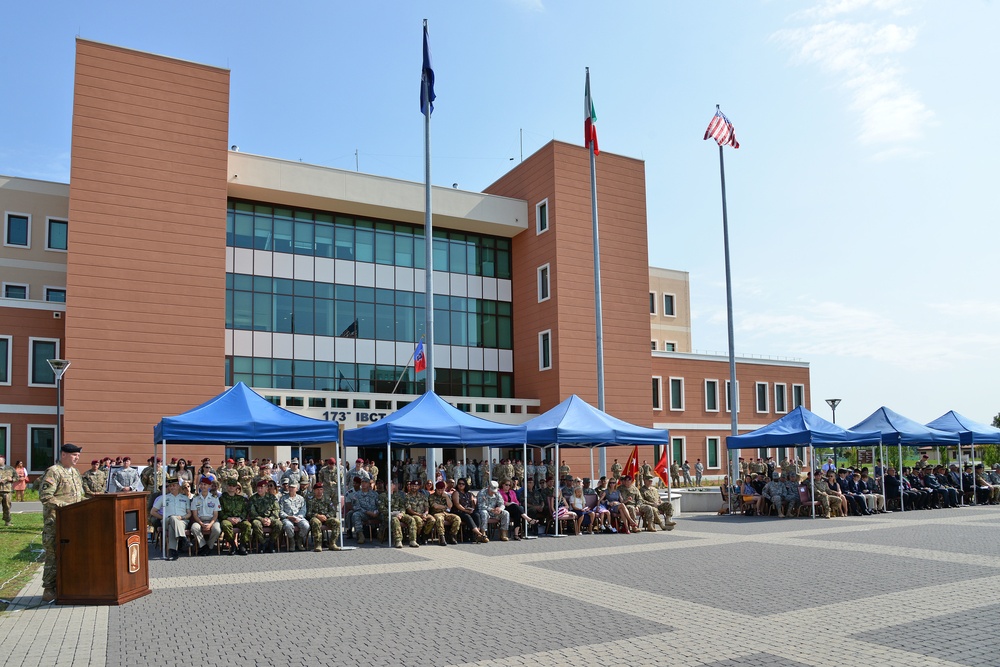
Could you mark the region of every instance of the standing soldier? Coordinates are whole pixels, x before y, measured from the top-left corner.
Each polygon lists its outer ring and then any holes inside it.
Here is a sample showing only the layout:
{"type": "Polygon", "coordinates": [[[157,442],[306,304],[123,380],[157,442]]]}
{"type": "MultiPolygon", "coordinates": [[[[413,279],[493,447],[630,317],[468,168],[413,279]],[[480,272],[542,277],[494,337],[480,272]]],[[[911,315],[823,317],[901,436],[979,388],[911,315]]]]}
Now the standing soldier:
{"type": "Polygon", "coordinates": [[[482,489],[488,486],[491,480],[490,468],[488,462],[485,458],[479,465],[479,469],[480,485],[482,489]]]}
{"type": "Polygon", "coordinates": [[[571,469],[569,465],[564,460],[559,469],[559,475],[560,479],[564,479],[567,477],[572,477],[571,469]]]}
{"type": "Polygon", "coordinates": [[[245,458],[241,457],[238,460],[236,469],[238,482],[244,495],[248,496],[253,493],[252,482],[254,475],[253,468],[246,465],[245,458]]]}
{"type": "Polygon", "coordinates": [[[122,461],[123,467],[115,472],[112,476],[112,491],[117,493],[120,492],[128,492],[135,491],[140,482],[138,473],[135,468],[131,467],[131,457],[125,456],[122,461]]]}
{"type": "Polygon", "coordinates": [[[622,476],[623,466],[619,463],[618,459],[614,459],[614,461],[611,467],[611,478],[617,480],[622,476]]]}
{"type": "Polygon", "coordinates": [[[105,493],[107,482],[107,473],[99,467],[99,460],[93,460],[91,464],[91,468],[82,475],[82,481],[84,494],[87,499],[97,495],[105,493]]]}
{"type": "Polygon", "coordinates": [[[339,482],[338,478],[339,470],[334,458],[328,458],[323,466],[317,473],[317,482],[322,484],[324,496],[332,501],[339,502],[339,482]]]}
{"type": "Polygon", "coordinates": [[[640,478],[644,480],[647,477],[654,478],[654,471],[652,466],[645,459],[640,467],[640,478]]]}
{"type": "Polygon", "coordinates": [[[44,524],[42,541],[45,553],[42,602],[54,601],[56,597],[56,508],[80,502],[83,498],[83,486],[81,477],[75,466],[83,449],[70,443],[61,446],[60,461],[47,469],[41,480],[39,499],[43,505],[44,524]]]}
{"type": "Polygon", "coordinates": [[[513,465],[514,469],[514,479],[519,480],[522,484],[524,483],[525,467],[523,463],[519,460],[516,460],[513,465]]]}
{"type": "Polygon", "coordinates": [[[680,487],[680,465],[675,461],[670,464],[670,475],[673,487],[680,487]]]}
{"type": "Polygon", "coordinates": [[[147,514],[156,500],[155,499],[161,495],[163,489],[164,475],[161,458],[151,457],[148,461],[149,464],[140,474],[139,478],[145,492],[147,492],[147,514]]]}
{"type": "Polygon", "coordinates": [[[15,477],[15,473],[14,468],[6,465],[6,461],[4,456],[0,454],[0,506],[2,506],[2,516],[5,526],[11,526],[11,498],[15,477]]]}
{"type": "Polygon", "coordinates": [[[237,470],[232,465],[236,462],[231,458],[225,461],[223,466],[216,471],[216,475],[217,479],[224,488],[228,485],[228,480],[234,480],[239,481],[239,475],[237,470]]]}

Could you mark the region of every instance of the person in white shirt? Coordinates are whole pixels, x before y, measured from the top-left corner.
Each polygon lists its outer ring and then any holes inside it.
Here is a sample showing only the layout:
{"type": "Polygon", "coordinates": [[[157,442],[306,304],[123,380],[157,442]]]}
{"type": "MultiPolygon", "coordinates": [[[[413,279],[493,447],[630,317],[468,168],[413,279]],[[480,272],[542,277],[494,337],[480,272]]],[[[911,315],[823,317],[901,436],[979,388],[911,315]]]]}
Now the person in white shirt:
{"type": "Polygon", "coordinates": [[[199,549],[198,556],[206,556],[215,548],[221,532],[221,526],[218,517],[221,505],[217,495],[210,492],[213,480],[203,476],[199,482],[199,493],[191,499],[191,532],[199,549]]]}
{"type": "Polygon", "coordinates": [[[156,499],[150,512],[152,516],[162,521],[163,528],[169,551],[168,560],[178,560],[178,547],[181,541],[185,541],[185,532],[187,528],[187,521],[191,515],[190,500],[186,495],[180,494],[180,486],[176,477],[167,478],[167,495],[162,495],[156,499]]]}

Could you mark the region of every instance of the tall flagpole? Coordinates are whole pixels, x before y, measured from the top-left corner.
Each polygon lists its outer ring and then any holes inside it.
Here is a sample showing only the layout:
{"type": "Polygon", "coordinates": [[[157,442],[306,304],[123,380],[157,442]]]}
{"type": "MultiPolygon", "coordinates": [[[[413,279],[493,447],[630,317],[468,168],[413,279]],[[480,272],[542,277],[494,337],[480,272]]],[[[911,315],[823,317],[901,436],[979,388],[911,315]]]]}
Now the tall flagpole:
{"type": "Polygon", "coordinates": [[[433,88],[434,74],[431,66],[428,39],[427,19],[423,19],[423,62],[421,80],[421,109],[424,115],[425,145],[425,271],[426,278],[425,285],[425,355],[426,361],[425,392],[434,392],[434,323],[433,282],[433,247],[432,224],[430,137],[431,117],[435,96],[433,88]]]}
{"type": "MultiPolygon", "coordinates": [[[[598,213],[596,177],[596,149],[595,130],[591,129],[587,138],[590,168],[592,219],[592,229],[594,264],[595,302],[596,356],[597,386],[597,408],[605,412],[605,389],[603,339],[603,321],[598,213]]],[[[586,70],[585,108],[586,118],[592,121],[595,115],[590,90],[589,66],[586,70]]],[[[602,475],[606,474],[606,451],[601,447],[599,455],[599,468],[602,475]]]]}

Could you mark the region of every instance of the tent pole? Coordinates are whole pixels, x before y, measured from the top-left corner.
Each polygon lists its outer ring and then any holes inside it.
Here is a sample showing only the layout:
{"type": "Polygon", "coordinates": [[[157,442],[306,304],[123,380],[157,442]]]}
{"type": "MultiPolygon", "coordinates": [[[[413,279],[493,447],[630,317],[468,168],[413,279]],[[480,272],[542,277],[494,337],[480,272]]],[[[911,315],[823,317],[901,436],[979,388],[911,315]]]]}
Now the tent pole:
{"type": "MultiPolygon", "coordinates": [[[[387,541],[391,549],[393,547],[392,540],[391,525],[392,489],[391,491],[392,480],[391,475],[387,485],[387,541]]],[[[386,458],[387,462],[391,463],[391,444],[387,439],[386,446],[386,458]]]]}
{"type": "Polygon", "coordinates": [[[561,498],[561,482],[559,474],[560,460],[558,439],[555,444],[555,469],[556,491],[553,501],[555,531],[554,536],[560,538],[560,522],[558,518],[558,510],[560,506],[559,501],[561,498]]]}
{"type": "Polygon", "coordinates": [[[970,446],[970,464],[973,466],[972,471],[973,478],[972,497],[972,504],[975,505],[977,504],[976,491],[977,487],[975,483],[975,452],[974,441],[970,446]]]}
{"type": "Polygon", "coordinates": [[[958,449],[958,474],[960,483],[961,503],[964,504],[964,480],[962,472],[963,472],[963,459],[962,446],[959,442],[958,449]]]}
{"type": "Polygon", "coordinates": [[[900,484],[900,504],[901,512],[905,511],[904,502],[903,474],[902,473],[902,453],[901,440],[897,446],[898,450],[899,464],[899,469],[897,472],[899,476],[900,484]]]}
{"type": "Polygon", "coordinates": [[[343,537],[344,533],[344,519],[342,509],[343,499],[343,461],[346,454],[346,447],[343,436],[344,427],[341,423],[338,430],[337,453],[336,461],[337,471],[337,490],[338,495],[337,502],[337,508],[338,518],[341,524],[340,535],[336,536],[339,541],[342,550],[344,550],[344,541],[343,537]]]}
{"type": "MultiPolygon", "coordinates": [[[[166,519],[165,512],[161,510],[161,535],[162,559],[166,561],[166,546],[167,542],[166,533],[166,519]]],[[[165,509],[166,497],[166,481],[167,475],[164,473],[163,478],[161,491],[163,499],[161,502],[161,508],[165,509]]],[[[166,462],[167,443],[166,439],[162,440],[162,459],[166,462]]],[[[154,467],[155,465],[155,446],[154,448],[154,467]]],[[[154,482],[155,480],[155,466],[154,468],[154,482]]]]}
{"type": "MultiPolygon", "coordinates": [[[[522,497],[523,495],[523,509],[526,515],[528,506],[527,487],[528,474],[527,455],[527,445],[526,440],[523,444],[522,462],[523,476],[522,497]]],[[[527,535],[530,525],[524,527],[524,539],[537,539],[537,529],[534,536],[527,535]]]]}
{"type": "Polygon", "coordinates": [[[594,451],[593,445],[589,450],[590,468],[590,474],[591,484],[594,485],[594,459],[593,455],[594,451]]]}
{"type": "Polygon", "coordinates": [[[809,450],[810,472],[809,477],[812,482],[810,486],[811,492],[811,518],[815,519],[815,486],[816,482],[815,478],[814,457],[814,447],[810,442],[809,450]]]}

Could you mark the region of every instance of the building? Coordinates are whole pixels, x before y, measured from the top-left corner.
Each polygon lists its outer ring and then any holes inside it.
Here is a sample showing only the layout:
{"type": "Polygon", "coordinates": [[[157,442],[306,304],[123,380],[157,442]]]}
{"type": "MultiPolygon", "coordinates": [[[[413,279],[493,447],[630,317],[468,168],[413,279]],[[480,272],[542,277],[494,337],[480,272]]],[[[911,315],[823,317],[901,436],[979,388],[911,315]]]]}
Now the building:
{"type": "MultiPolygon", "coordinates": [[[[229,71],[79,39],[77,43],[70,185],[0,178],[5,240],[0,257],[0,362],[0,445],[38,474],[54,459],[56,393],[44,359],[61,356],[73,362],[63,381],[64,439],[85,446],[85,457],[152,454],[151,428],[163,416],[184,412],[241,380],[284,407],[353,427],[375,420],[413,400],[423,383],[408,364],[425,325],[423,184],[241,153],[228,147],[229,71]]],[[[481,193],[434,188],[435,389],[462,409],[497,420],[519,423],[574,393],[596,403],[594,300],[588,157],[584,148],[553,140],[481,193]]],[[[706,378],[723,378],[718,358],[691,354],[687,275],[648,267],[644,162],[604,152],[599,158],[599,214],[605,233],[601,238],[607,411],[644,426],[667,426],[678,435],[681,455],[709,457],[710,439],[729,432],[724,411],[695,409],[706,378]],[[672,352],[646,347],[647,305],[652,340],[674,343],[672,352]],[[650,284],[650,303],[640,286],[650,284]]],[[[802,388],[802,400],[808,403],[808,365],[741,360],[751,382],[802,388]]],[[[274,458],[327,457],[330,448],[231,448],[227,454],[274,458]]],[[[222,447],[176,445],[171,455],[223,457],[222,447]]],[[[764,410],[740,416],[748,429],[769,422],[777,412],[776,399],[764,410]]],[[[461,451],[415,452],[411,456],[461,457],[461,451]]],[[[572,452],[568,457],[579,472],[590,452],[572,452]]],[[[384,451],[360,452],[378,460],[384,451]]]]}

